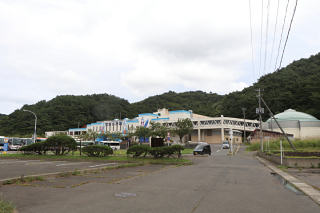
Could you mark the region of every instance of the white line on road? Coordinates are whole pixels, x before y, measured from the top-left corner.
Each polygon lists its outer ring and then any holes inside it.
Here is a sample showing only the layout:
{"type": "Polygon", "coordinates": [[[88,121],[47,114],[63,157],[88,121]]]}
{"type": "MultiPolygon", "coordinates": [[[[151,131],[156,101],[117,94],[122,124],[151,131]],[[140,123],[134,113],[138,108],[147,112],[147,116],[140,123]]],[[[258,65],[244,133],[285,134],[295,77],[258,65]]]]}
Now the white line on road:
{"type": "Polygon", "coordinates": [[[58,164],[55,166],[65,166],[74,165],[86,163],[90,163],[88,162],[78,162],[76,163],[68,163],[58,164]]]}
{"type": "Polygon", "coordinates": [[[34,162],[38,162],[41,160],[27,160],[21,161],[17,160],[14,160],[10,161],[6,161],[2,162],[4,161],[0,162],[0,164],[6,164],[19,163],[34,162]]]}
{"type": "Polygon", "coordinates": [[[41,161],[39,162],[34,162],[24,164],[26,165],[31,165],[46,164],[50,164],[66,162],[67,161],[41,161]]]}
{"type": "Polygon", "coordinates": [[[118,164],[116,163],[108,163],[104,164],[101,164],[89,166],[91,168],[102,166],[111,165],[118,164]]]}

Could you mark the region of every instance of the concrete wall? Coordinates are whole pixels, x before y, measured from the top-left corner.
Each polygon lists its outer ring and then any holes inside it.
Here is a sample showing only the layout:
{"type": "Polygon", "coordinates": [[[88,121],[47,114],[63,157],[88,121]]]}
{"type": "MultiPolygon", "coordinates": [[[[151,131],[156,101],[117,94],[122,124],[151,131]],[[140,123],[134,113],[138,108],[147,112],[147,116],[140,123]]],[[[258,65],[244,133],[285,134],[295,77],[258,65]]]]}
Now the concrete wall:
{"type": "MultiPolygon", "coordinates": [[[[283,165],[288,167],[299,168],[319,168],[320,164],[320,159],[318,158],[290,158],[284,157],[283,160],[283,165]]],[[[258,152],[258,156],[262,157],[276,164],[280,165],[281,163],[281,161],[280,156],[272,155],[267,155],[264,153],[258,152]]]]}

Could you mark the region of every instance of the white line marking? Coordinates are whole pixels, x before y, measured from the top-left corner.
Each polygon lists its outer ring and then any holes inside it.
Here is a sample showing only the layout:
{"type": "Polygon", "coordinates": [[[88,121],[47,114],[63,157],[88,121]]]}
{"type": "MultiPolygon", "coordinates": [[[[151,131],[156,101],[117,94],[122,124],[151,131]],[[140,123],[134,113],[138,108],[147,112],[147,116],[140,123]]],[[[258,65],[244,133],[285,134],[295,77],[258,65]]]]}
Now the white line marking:
{"type": "Polygon", "coordinates": [[[75,165],[80,164],[87,163],[89,162],[78,162],[76,163],[68,163],[58,164],[55,166],[64,166],[75,165]]]}
{"type": "Polygon", "coordinates": [[[6,164],[19,163],[34,162],[39,161],[41,160],[26,160],[22,161],[16,160],[14,161],[10,161],[0,162],[0,164],[6,164]]]}
{"type": "Polygon", "coordinates": [[[215,152],[220,152],[222,150],[218,150],[215,152]]]}
{"type": "Polygon", "coordinates": [[[59,163],[65,162],[67,161],[42,161],[40,162],[34,162],[24,164],[26,165],[32,165],[45,164],[49,164],[57,163],[61,162],[59,163]]]}
{"type": "Polygon", "coordinates": [[[118,164],[116,163],[107,163],[105,164],[101,164],[90,166],[88,167],[92,168],[102,166],[111,165],[118,164]]]}

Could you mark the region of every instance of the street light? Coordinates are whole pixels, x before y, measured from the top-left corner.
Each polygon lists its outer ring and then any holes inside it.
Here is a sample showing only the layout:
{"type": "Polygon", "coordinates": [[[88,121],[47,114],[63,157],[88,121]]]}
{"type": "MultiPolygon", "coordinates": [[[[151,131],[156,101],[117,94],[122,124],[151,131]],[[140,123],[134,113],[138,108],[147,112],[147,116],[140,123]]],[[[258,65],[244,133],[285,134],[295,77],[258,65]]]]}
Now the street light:
{"type": "Polygon", "coordinates": [[[23,111],[32,113],[35,117],[35,122],[34,135],[34,144],[36,141],[36,136],[37,136],[36,132],[37,118],[36,114],[33,112],[32,111],[23,109],[23,111]]]}

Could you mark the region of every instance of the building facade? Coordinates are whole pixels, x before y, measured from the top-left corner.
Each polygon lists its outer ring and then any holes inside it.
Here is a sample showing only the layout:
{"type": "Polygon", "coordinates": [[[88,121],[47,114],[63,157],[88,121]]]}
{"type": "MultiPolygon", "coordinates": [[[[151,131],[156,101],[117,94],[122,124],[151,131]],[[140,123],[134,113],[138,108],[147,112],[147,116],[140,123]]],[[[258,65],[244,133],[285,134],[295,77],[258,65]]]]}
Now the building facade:
{"type": "MultiPolygon", "coordinates": [[[[282,127],[286,134],[292,134],[295,139],[319,138],[320,138],[320,120],[309,114],[297,111],[292,109],[288,109],[281,113],[277,114],[274,116],[277,120],[281,127],[282,127]]],[[[278,132],[282,131],[280,129],[274,120],[274,119],[269,118],[264,124],[264,129],[278,132]]]]}
{"type": "MultiPolygon", "coordinates": [[[[86,128],[74,128],[68,130],[68,135],[75,137],[88,131],[93,131],[100,134],[107,133],[120,133],[124,134],[133,133],[138,126],[150,127],[150,124],[154,122],[159,123],[169,128],[174,128],[176,122],[180,119],[185,119],[187,118],[191,120],[194,128],[191,134],[183,138],[184,141],[201,142],[205,142],[213,144],[218,144],[231,139],[230,130],[231,128],[233,133],[232,137],[234,143],[242,143],[242,136],[244,131],[251,132],[255,130],[259,126],[259,122],[256,120],[252,120],[226,117],[222,116],[218,117],[210,117],[201,115],[194,113],[190,110],[180,110],[170,111],[164,108],[152,113],[143,113],[138,115],[138,117],[131,119],[126,118],[121,120],[117,119],[105,121],[100,121],[86,125],[86,128]]],[[[177,136],[171,137],[174,142],[179,140],[177,136]]]]}

